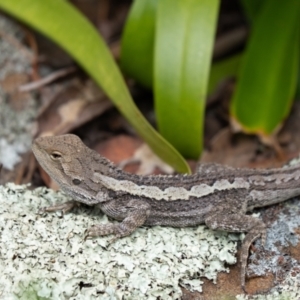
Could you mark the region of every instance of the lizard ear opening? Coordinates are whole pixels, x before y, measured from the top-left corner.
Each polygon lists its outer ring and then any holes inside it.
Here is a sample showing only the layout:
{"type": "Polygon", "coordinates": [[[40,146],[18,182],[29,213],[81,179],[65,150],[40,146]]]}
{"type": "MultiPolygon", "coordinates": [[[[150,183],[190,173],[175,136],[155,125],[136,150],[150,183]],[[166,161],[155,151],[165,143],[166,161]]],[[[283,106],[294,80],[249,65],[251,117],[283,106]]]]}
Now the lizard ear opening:
{"type": "Polygon", "coordinates": [[[52,160],[56,161],[60,159],[61,159],[62,156],[60,152],[56,151],[53,151],[50,155],[50,156],[52,160]]]}

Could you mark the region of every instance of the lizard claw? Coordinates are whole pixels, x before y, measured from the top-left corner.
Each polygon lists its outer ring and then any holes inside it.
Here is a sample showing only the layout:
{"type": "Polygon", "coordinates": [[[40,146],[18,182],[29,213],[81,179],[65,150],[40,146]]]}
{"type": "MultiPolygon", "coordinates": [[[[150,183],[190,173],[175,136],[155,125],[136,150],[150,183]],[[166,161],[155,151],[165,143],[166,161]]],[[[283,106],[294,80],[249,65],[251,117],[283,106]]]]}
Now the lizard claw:
{"type": "Polygon", "coordinates": [[[241,273],[241,287],[245,294],[247,294],[246,288],[245,285],[246,277],[245,279],[246,275],[245,273],[241,273]]]}
{"type": "Polygon", "coordinates": [[[116,235],[108,241],[108,245],[111,245],[112,244],[122,236],[116,235]]]}
{"type": "Polygon", "coordinates": [[[245,284],[243,282],[241,286],[243,291],[245,294],[248,294],[246,290],[245,284]]]}
{"type": "Polygon", "coordinates": [[[37,214],[42,214],[46,212],[46,207],[42,207],[38,209],[37,214]]]}
{"type": "Polygon", "coordinates": [[[92,237],[87,233],[87,229],[84,234],[84,241],[85,241],[90,237],[92,237]]]}
{"type": "Polygon", "coordinates": [[[266,232],[265,230],[263,233],[262,231],[261,237],[261,241],[263,249],[264,248],[266,243],[266,237],[267,239],[266,232]]]}

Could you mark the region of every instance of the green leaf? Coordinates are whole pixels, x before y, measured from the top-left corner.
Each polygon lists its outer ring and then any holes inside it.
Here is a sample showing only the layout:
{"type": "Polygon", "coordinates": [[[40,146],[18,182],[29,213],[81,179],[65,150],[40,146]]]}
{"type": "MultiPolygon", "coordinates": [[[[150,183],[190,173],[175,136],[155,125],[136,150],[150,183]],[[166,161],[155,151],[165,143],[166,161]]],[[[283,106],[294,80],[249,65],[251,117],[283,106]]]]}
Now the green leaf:
{"type": "Polygon", "coordinates": [[[202,148],[203,123],[205,103],[214,38],[219,5],[219,0],[160,0],[158,4],[155,44],[154,79],[155,101],[159,131],[169,141],[186,157],[196,158],[200,155],[202,148]]]}
{"type": "Polygon", "coordinates": [[[255,18],[258,14],[260,10],[263,5],[265,0],[241,0],[241,4],[242,3],[246,13],[248,17],[251,21],[255,21],[255,18]]]}
{"type": "Polygon", "coordinates": [[[277,129],[281,122],[287,115],[290,109],[293,97],[295,93],[299,62],[299,35],[300,1],[296,0],[283,1],[277,0],[266,0],[255,20],[251,37],[250,38],[240,71],[238,84],[230,107],[231,113],[234,123],[241,127],[244,131],[258,134],[262,136],[267,136],[273,133],[277,129]]]}
{"type": "Polygon", "coordinates": [[[56,42],[70,54],[89,74],[102,88],[135,129],[150,146],[156,154],[180,172],[190,172],[188,165],[175,149],[166,142],[151,126],[145,119],[134,104],[119,69],[116,64],[107,46],[96,30],[86,18],[70,4],[66,1],[50,0],[19,0],[15,1],[9,0],[0,0],[0,8],[30,25],[56,42]]]}
{"type": "Polygon", "coordinates": [[[129,15],[127,19],[122,38],[121,51],[121,67],[128,75],[136,79],[140,83],[149,88],[152,88],[153,74],[154,36],[155,38],[155,26],[156,12],[158,0],[135,0],[132,5],[129,15]]]}
{"type": "Polygon", "coordinates": [[[208,94],[209,94],[214,91],[217,85],[223,80],[230,77],[237,77],[238,72],[242,58],[242,54],[237,54],[233,56],[225,59],[221,61],[212,64],[210,75],[208,89],[208,94]]]}
{"type": "MultiPolygon", "coordinates": [[[[295,100],[300,101],[300,77],[298,73],[297,83],[296,85],[295,100]]],[[[300,70],[300,64],[299,65],[298,70],[300,70]]],[[[300,60],[299,58],[299,64],[300,62],[300,60]]]]}

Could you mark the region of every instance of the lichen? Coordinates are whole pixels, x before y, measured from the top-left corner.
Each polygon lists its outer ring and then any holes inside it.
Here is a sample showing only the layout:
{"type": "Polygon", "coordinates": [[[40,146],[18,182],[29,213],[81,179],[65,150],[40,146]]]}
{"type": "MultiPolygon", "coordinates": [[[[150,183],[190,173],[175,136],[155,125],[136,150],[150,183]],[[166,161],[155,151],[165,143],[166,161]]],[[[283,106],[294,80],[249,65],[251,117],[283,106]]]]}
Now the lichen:
{"type": "Polygon", "coordinates": [[[201,278],[205,277],[216,282],[217,272],[229,270],[223,265],[236,263],[236,243],[238,235],[212,231],[203,226],[191,228],[149,227],[141,227],[131,235],[109,245],[110,236],[84,240],[84,231],[94,224],[108,222],[107,218],[98,208],[81,207],[63,216],[59,212],[40,215],[36,212],[42,207],[71,200],[60,192],[54,192],[45,188],[39,188],[31,191],[25,186],[17,186],[13,184],[0,187],[0,196],[1,258],[0,289],[1,299],[29,299],[28,294],[33,299],[98,299],[101,295],[101,299],[158,299],[180,299],[182,286],[192,291],[201,291],[202,282],[201,278]]]}

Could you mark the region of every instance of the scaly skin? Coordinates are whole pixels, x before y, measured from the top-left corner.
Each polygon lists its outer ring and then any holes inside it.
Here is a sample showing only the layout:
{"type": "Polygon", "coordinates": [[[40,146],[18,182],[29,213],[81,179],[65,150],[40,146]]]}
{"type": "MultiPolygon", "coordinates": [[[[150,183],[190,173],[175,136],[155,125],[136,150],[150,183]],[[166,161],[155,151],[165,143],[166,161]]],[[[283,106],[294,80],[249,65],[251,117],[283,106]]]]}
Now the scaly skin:
{"type": "Polygon", "coordinates": [[[32,146],[33,151],[40,164],[45,170],[60,186],[63,190],[75,200],[66,204],[47,208],[43,211],[51,211],[59,209],[66,211],[72,209],[76,201],[89,205],[98,205],[106,215],[122,222],[118,224],[95,225],[88,230],[88,236],[104,236],[110,234],[116,239],[129,235],[141,225],[157,225],[178,227],[193,226],[200,224],[206,224],[210,229],[232,232],[248,232],[243,242],[241,254],[241,284],[244,290],[246,267],[249,248],[254,240],[261,237],[264,244],[266,233],[266,226],[261,220],[245,214],[254,208],[265,206],[283,201],[300,194],[300,166],[263,170],[234,168],[215,164],[202,164],[194,175],[159,176],[141,176],[127,173],[119,169],[108,160],[84,145],[77,136],[69,134],[55,137],[41,137],[36,139],[32,146]]]}

